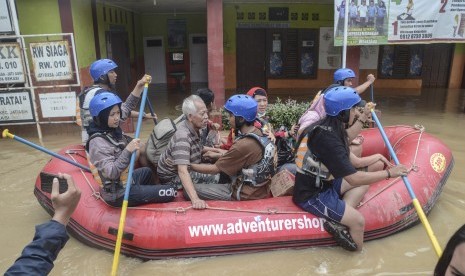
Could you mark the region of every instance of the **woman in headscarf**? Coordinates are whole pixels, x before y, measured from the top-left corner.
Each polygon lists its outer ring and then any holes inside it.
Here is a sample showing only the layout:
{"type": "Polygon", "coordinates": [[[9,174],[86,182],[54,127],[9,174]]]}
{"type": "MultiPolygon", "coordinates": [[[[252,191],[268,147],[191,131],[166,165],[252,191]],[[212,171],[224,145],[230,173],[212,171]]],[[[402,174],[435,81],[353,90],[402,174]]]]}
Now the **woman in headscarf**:
{"type": "MultiPolygon", "coordinates": [[[[139,151],[141,147],[140,139],[135,139],[123,134],[120,126],[121,118],[127,116],[132,110],[136,108],[140,96],[131,93],[127,98],[126,102],[122,103],[121,99],[113,93],[109,92],[103,92],[93,97],[89,108],[93,120],[90,124],[88,130],[89,140],[87,141],[86,148],[89,154],[89,159],[94,177],[101,186],[101,194],[103,199],[109,204],[116,207],[121,207],[124,197],[126,182],[131,156],[134,151],[137,151],[137,159],[139,156],[139,151]]],[[[134,169],[132,177],[131,187],[128,200],[128,206],[135,206],[150,203],[168,202],[173,200],[176,194],[176,188],[172,185],[154,185],[151,168],[146,167],[134,169]]]]}

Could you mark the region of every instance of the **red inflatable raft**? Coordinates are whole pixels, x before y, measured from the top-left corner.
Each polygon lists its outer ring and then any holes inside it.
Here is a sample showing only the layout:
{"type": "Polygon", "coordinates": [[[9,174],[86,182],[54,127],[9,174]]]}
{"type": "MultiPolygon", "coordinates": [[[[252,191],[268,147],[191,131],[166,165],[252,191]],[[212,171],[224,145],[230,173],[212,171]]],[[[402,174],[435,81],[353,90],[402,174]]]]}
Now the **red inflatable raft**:
{"type": "MultiPolygon", "coordinates": [[[[335,240],[322,228],[322,220],[297,208],[289,196],[259,200],[238,202],[208,201],[209,208],[205,210],[191,210],[191,204],[178,197],[175,202],[160,204],[152,204],[134,208],[128,208],[121,252],[127,255],[145,259],[157,259],[173,257],[183,257],[206,256],[262,251],[283,248],[297,248],[335,245],[335,240]]],[[[440,140],[422,131],[421,127],[393,126],[384,129],[401,163],[412,168],[408,176],[415,193],[426,214],[430,211],[438,198],[454,164],[452,153],[440,140]]],[[[72,175],[82,192],[81,200],[70,221],[68,229],[73,236],[88,245],[113,251],[115,244],[121,209],[110,207],[98,195],[98,187],[91,174],[53,157],[43,168],[43,172],[54,173],[62,172],[72,175]]],[[[381,181],[371,186],[361,203],[359,209],[366,219],[365,240],[371,240],[387,236],[407,228],[420,221],[401,178],[381,181]]],[[[388,157],[388,151],[377,129],[363,130],[364,141],[363,145],[364,155],[380,153],[388,157]]],[[[60,154],[82,164],[87,165],[83,146],[76,145],[61,149],[60,154]]],[[[49,194],[41,191],[40,179],[38,177],[34,192],[41,205],[52,215],[53,211],[49,194]]]]}

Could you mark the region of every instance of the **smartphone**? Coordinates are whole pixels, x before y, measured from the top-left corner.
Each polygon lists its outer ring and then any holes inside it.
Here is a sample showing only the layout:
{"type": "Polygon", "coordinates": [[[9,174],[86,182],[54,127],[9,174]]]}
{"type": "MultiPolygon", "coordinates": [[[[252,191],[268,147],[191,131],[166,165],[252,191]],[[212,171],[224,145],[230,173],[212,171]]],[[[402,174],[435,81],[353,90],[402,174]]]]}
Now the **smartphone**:
{"type": "Polygon", "coordinates": [[[59,182],[59,192],[60,194],[66,192],[68,188],[68,184],[66,179],[62,178],[60,178],[56,175],[49,173],[42,172],[40,173],[41,185],[41,190],[44,192],[50,193],[52,192],[52,188],[53,178],[57,178],[59,182]]]}

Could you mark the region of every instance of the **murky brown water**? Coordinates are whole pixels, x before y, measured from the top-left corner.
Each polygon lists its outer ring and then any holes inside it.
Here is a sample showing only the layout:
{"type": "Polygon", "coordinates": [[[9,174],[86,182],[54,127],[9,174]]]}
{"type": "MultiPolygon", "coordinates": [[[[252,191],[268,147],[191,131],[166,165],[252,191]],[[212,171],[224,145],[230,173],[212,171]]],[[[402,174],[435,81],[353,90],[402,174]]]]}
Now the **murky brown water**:
{"type": "MultiPolygon", "coordinates": [[[[421,224],[410,229],[383,239],[367,242],[362,253],[348,253],[337,247],[329,248],[313,248],[301,250],[283,250],[260,253],[207,258],[178,259],[143,262],[137,259],[121,256],[119,269],[120,275],[326,275],[430,275],[438,259],[421,224]]],[[[452,233],[465,222],[465,145],[465,90],[423,90],[422,95],[402,96],[406,91],[389,92],[385,91],[376,91],[378,106],[382,111],[380,118],[383,125],[406,124],[423,124],[428,132],[439,137],[452,149],[455,160],[455,167],[437,203],[428,218],[442,248],[452,233]]],[[[0,144],[0,211],[0,271],[5,271],[14,261],[24,246],[32,239],[35,225],[51,218],[40,206],[33,194],[33,185],[40,170],[50,157],[13,140],[1,139],[0,144]]],[[[51,275],[106,275],[110,273],[113,257],[112,253],[91,248],[71,238],[60,254],[51,275]]],[[[154,106],[159,115],[173,117],[180,112],[171,107],[181,102],[186,93],[179,92],[168,95],[163,92],[152,94],[154,106]]],[[[45,133],[44,145],[51,150],[56,151],[66,145],[80,142],[80,137],[50,135],[45,133]]],[[[147,137],[152,126],[151,122],[145,122],[142,137],[147,137]]],[[[32,142],[38,142],[37,138],[31,137],[32,142]]],[[[300,99],[309,98],[301,95],[300,99]]]]}

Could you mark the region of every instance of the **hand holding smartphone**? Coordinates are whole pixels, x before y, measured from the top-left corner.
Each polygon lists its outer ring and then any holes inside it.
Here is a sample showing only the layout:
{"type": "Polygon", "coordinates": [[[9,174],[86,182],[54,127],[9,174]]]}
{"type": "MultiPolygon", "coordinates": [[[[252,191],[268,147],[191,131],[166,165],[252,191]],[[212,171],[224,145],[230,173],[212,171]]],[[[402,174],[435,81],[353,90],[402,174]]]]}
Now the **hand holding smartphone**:
{"type": "Polygon", "coordinates": [[[52,191],[53,178],[57,178],[59,182],[59,193],[61,194],[67,191],[68,189],[68,183],[66,179],[62,178],[61,178],[57,175],[49,173],[43,172],[40,173],[41,185],[41,190],[44,192],[51,193],[52,191]]]}

